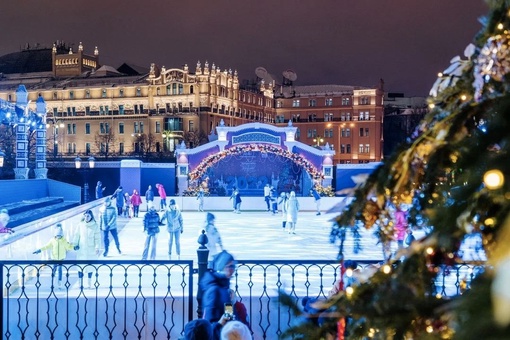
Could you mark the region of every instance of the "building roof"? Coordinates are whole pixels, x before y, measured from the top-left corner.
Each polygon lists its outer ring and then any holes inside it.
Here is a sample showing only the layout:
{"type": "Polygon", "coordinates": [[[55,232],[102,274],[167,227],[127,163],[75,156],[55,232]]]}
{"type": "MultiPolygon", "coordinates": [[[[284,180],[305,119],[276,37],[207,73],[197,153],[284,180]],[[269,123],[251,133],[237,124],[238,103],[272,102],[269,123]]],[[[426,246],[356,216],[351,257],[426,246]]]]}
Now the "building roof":
{"type": "Polygon", "coordinates": [[[337,95],[341,94],[352,93],[354,90],[363,89],[365,88],[363,87],[344,85],[307,85],[303,86],[286,86],[282,87],[281,92],[283,96],[287,98],[291,97],[323,95],[337,95]]]}
{"type": "Polygon", "coordinates": [[[149,68],[131,64],[125,63],[124,63],[119,67],[117,69],[118,72],[128,75],[144,75],[149,73],[149,68]]]}
{"type": "Polygon", "coordinates": [[[6,74],[25,73],[48,72],[52,72],[52,50],[48,48],[41,49],[29,49],[0,56],[0,73],[6,74]]]}

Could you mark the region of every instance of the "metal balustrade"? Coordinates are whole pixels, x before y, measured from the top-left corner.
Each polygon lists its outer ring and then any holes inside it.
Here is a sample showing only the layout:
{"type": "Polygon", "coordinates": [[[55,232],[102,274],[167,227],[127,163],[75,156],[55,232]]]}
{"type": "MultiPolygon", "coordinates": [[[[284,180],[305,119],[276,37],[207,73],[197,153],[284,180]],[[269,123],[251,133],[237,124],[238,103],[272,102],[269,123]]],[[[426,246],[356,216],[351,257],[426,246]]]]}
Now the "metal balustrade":
{"type": "MultiPolygon", "coordinates": [[[[2,339],[83,339],[87,338],[110,339],[178,339],[183,333],[184,325],[196,316],[197,278],[192,277],[198,272],[191,261],[110,261],[1,261],[0,266],[1,304],[3,319],[1,329],[2,339]],[[62,266],[62,286],[58,285],[58,266],[62,266]],[[90,289],[88,283],[88,271],[92,273],[90,289]],[[83,279],[77,272],[84,273],[83,279]]],[[[282,291],[294,298],[298,307],[304,297],[325,298],[339,276],[339,264],[332,261],[240,260],[230,284],[239,299],[246,306],[254,339],[274,339],[296,322],[289,308],[280,304],[278,297],[282,291]]],[[[486,267],[484,262],[471,262],[443,268],[436,278],[436,294],[451,296],[461,294],[469,285],[472,279],[486,267]]],[[[378,262],[361,260],[357,263],[362,269],[378,262]]]]}

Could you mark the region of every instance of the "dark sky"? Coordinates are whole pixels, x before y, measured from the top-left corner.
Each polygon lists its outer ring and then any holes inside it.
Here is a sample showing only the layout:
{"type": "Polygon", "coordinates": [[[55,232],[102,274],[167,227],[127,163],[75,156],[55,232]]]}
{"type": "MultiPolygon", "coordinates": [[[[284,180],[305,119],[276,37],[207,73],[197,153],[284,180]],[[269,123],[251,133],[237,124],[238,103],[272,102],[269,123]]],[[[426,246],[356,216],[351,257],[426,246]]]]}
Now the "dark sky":
{"type": "Polygon", "coordinates": [[[100,51],[100,63],[118,67],[123,61],[146,67],[152,62],[168,67],[180,67],[187,63],[193,71],[197,61],[214,63],[222,69],[237,69],[241,79],[254,78],[255,67],[263,66],[280,81],[282,70],[293,69],[298,77],[295,85],[324,84],[375,86],[380,78],[384,78],[386,91],[402,92],[410,96],[426,96],[438,73],[447,67],[452,57],[463,54],[464,49],[482,27],[477,19],[488,11],[484,0],[244,0],[87,0],[23,0],[18,1],[3,1],[0,10],[0,55],[16,51],[27,43],[51,46],[53,41],[60,40],[77,45],[82,40],[87,54],[97,45],[100,51]]]}

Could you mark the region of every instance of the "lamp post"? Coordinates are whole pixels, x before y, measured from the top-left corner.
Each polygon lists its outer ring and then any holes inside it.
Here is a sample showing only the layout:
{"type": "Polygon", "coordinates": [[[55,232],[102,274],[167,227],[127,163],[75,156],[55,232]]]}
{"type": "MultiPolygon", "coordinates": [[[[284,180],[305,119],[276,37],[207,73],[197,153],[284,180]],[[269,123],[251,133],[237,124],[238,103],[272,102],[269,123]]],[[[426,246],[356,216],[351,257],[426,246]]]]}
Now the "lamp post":
{"type": "MultiPolygon", "coordinates": [[[[47,120],[51,120],[53,128],[53,155],[54,161],[57,157],[58,151],[58,139],[57,141],[58,130],[59,128],[63,129],[65,126],[62,122],[53,118],[47,120]]],[[[49,128],[49,124],[46,124],[47,128],[49,128]]]]}
{"type": "Polygon", "coordinates": [[[4,166],[5,154],[4,152],[0,151],[0,168],[2,168],[4,166]]]}
{"type": "Polygon", "coordinates": [[[316,137],[318,138],[314,138],[313,141],[313,142],[317,144],[315,144],[316,147],[320,147],[320,144],[324,142],[324,139],[321,137],[316,137]]]}
{"type": "MultiPolygon", "coordinates": [[[[83,174],[84,185],[83,187],[84,193],[83,195],[84,203],[88,203],[89,199],[89,192],[88,177],[88,173],[89,169],[93,169],[95,166],[95,158],[91,156],[88,159],[88,168],[83,168],[81,171],[83,174]]],[[[78,155],[75,159],[75,167],[79,172],[81,168],[82,162],[81,158],[78,155]]]]}

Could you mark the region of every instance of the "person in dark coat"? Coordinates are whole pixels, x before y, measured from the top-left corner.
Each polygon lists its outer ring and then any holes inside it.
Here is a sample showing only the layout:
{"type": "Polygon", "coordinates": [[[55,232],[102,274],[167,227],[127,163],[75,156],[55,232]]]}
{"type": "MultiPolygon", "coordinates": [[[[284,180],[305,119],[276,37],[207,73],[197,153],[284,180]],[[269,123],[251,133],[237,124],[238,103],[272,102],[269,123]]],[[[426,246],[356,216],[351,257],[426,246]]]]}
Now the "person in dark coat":
{"type": "Polygon", "coordinates": [[[143,221],[144,227],[144,231],[146,234],[146,240],[143,251],[142,256],[142,260],[147,260],[149,253],[150,248],[150,259],[154,260],[156,256],[156,250],[158,233],[160,232],[159,223],[160,219],[158,213],[153,205],[145,215],[143,221]]]}
{"type": "Polygon", "coordinates": [[[153,206],[154,197],[154,193],[151,185],[149,185],[147,190],[145,194],[145,198],[147,203],[147,212],[152,204],[153,206]]]}
{"type": "Polygon", "coordinates": [[[96,187],[95,192],[96,190],[96,199],[104,198],[103,197],[103,195],[106,188],[102,186],[102,182],[100,181],[98,181],[96,187]]]}
{"type": "Polygon", "coordinates": [[[203,291],[202,303],[203,309],[203,318],[211,322],[215,322],[219,321],[224,313],[224,304],[231,302],[229,289],[230,279],[233,275],[235,271],[235,267],[236,263],[234,257],[226,251],[222,251],[216,255],[213,265],[213,271],[206,272],[201,280],[200,285],[203,291]]]}
{"type": "Polygon", "coordinates": [[[116,190],[112,196],[112,198],[115,198],[116,200],[116,204],[118,216],[122,216],[123,212],[124,203],[125,201],[124,192],[122,186],[119,186],[116,190]]]}

